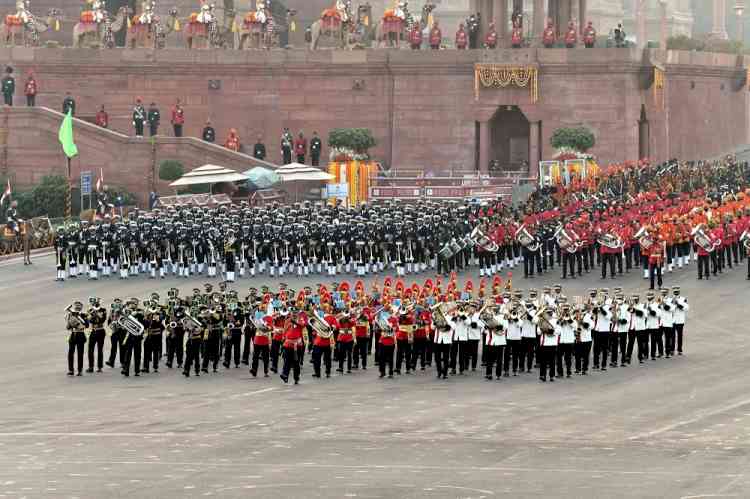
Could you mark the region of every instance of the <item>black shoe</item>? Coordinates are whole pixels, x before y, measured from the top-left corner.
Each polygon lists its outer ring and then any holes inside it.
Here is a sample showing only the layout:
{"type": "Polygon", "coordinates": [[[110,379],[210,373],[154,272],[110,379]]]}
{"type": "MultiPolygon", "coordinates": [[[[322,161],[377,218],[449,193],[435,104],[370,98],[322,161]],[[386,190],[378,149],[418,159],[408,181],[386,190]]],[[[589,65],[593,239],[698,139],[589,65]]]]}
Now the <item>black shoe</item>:
{"type": "Polygon", "coordinates": [[[114,366],[114,363],[113,363],[109,361],[105,362],[105,364],[106,365],[111,368],[115,367],[114,366]]]}
{"type": "Polygon", "coordinates": [[[540,381],[544,382],[548,381],[546,379],[546,377],[540,377],[540,379],[539,377],[540,381]]]}
{"type": "Polygon", "coordinates": [[[140,373],[135,373],[134,375],[135,377],[139,377],[140,375],[140,373]]]}
{"type": "Polygon", "coordinates": [[[569,378],[571,378],[571,374],[572,373],[568,372],[566,377],[569,378]]]}
{"type": "Polygon", "coordinates": [[[280,374],[280,378],[285,382],[283,383],[288,383],[288,376],[284,376],[283,373],[281,376],[280,374]]]}
{"type": "Polygon", "coordinates": [[[606,367],[602,367],[601,370],[601,371],[605,371],[608,369],[606,367]]]}
{"type": "Polygon", "coordinates": [[[491,375],[486,375],[485,378],[486,379],[489,381],[491,381],[493,379],[491,375]]]}
{"type": "Polygon", "coordinates": [[[249,369],[249,373],[254,377],[257,377],[257,371],[255,371],[251,369],[250,371],[249,369]]]}
{"type": "Polygon", "coordinates": [[[588,372],[587,371],[583,371],[582,374],[582,375],[586,376],[584,375],[588,375],[588,372]]]}
{"type": "Polygon", "coordinates": [[[129,377],[129,373],[125,372],[121,372],[122,375],[126,377],[129,377]]]}
{"type": "Polygon", "coordinates": [[[554,382],[554,377],[550,377],[550,381],[549,379],[550,382],[554,382]]]}
{"type": "Polygon", "coordinates": [[[295,379],[294,382],[295,385],[299,384],[299,380],[297,379],[295,379]]]}
{"type": "Polygon", "coordinates": [[[347,370],[346,372],[347,374],[351,374],[353,372],[351,370],[347,370]]]}
{"type": "Polygon", "coordinates": [[[141,371],[145,373],[150,373],[149,368],[145,368],[141,371]]]}
{"type": "Polygon", "coordinates": [[[443,374],[443,380],[447,380],[448,378],[446,374],[443,374]]]}
{"type": "Polygon", "coordinates": [[[172,365],[171,363],[167,363],[166,366],[168,369],[172,369],[172,365]]]}
{"type": "Polygon", "coordinates": [[[230,368],[230,364],[228,363],[223,363],[223,366],[226,368],[230,368]]]}
{"type": "Polygon", "coordinates": [[[264,374],[264,378],[268,378],[269,376],[268,372],[265,372],[264,374]]]}
{"type": "Polygon", "coordinates": [[[88,368],[87,370],[86,368],[86,373],[93,373],[94,369],[93,371],[93,368],[88,368]]]}
{"type": "Polygon", "coordinates": [[[102,368],[97,368],[96,372],[99,373],[103,372],[102,371],[102,368]]]}
{"type": "Polygon", "coordinates": [[[381,374],[380,373],[379,378],[384,378],[385,376],[385,374],[381,374]]]}
{"type": "Polygon", "coordinates": [[[321,378],[321,375],[319,374],[312,374],[312,377],[317,378],[321,378]]]}
{"type": "Polygon", "coordinates": [[[388,377],[389,379],[393,379],[394,375],[393,377],[393,374],[389,374],[388,377]]]}
{"type": "Polygon", "coordinates": [[[74,376],[74,372],[72,371],[68,371],[67,375],[70,376],[74,376]]]}

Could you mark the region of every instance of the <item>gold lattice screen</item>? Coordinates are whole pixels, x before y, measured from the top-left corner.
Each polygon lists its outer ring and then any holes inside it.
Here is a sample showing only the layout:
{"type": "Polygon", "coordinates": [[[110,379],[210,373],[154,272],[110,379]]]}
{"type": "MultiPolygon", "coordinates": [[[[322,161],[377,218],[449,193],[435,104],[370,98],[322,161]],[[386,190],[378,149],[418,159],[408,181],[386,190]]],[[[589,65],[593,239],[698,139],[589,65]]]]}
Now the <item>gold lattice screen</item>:
{"type": "Polygon", "coordinates": [[[499,64],[475,64],[475,99],[478,100],[479,96],[480,87],[489,88],[505,88],[509,86],[514,86],[520,88],[528,88],[531,96],[532,102],[536,103],[538,99],[538,68],[534,66],[500,65],[499,64]]]}

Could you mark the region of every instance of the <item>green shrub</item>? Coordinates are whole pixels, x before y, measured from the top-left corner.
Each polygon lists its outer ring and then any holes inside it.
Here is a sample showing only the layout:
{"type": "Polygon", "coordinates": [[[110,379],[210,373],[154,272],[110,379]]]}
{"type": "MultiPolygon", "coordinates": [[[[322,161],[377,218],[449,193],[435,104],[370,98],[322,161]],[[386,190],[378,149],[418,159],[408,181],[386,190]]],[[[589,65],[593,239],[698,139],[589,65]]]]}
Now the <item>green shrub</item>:
{"type": "Polygon", "coordinates": [[[358,153],[366,153],[370,148],[374,147],[377,143],[370,130],[365,128],[339,128],[331,130],[329,134],[328,145],[333,148],[340,149],[349,149],[358,153]]]}
{"type": "Polygon", "coordinates": [[[164,181],[174,181],[183,176],[184,174],[184,168],[181,162],[176,160],[165,160],[161,162],[159,169],[159,178],[164,181]]]}
{"type": "Polygon", "coordinates": [[[555,130],[550,141],[552,146],[557,149],[569,148],[579,152],[585,152],[595,145],[595,138],[593,133],[587,127],[578,127],[572,128],[565,127],[555,130]]]}

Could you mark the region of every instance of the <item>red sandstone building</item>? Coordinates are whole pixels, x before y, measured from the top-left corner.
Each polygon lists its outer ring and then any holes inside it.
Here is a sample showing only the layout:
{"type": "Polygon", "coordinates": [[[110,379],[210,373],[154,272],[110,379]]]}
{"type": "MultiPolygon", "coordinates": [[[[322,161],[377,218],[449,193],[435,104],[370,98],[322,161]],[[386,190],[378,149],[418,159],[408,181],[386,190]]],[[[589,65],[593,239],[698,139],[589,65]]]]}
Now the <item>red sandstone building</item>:
{"type": "MultiPolygon", "coordinates": [[[[394,169],[431,171],[436,174],[483,172],[494,158],[505,168],[528,160],[532,176],[537,162],[554,154],[548,139],[558,127],[584,125],[595,132],[597,144],[591,152],[603,163],[649,156],[658,160],[674,157],[691,159],[716,156],[748,141],[748,110],[747,63],[743,58],[725,54],[603,49],[578,50],[542,49],[410,52],[386,50],[334,51],[187,51],[32,49],[0,49],[19,76],[33,69],[40,86],[37,105],[59,110],[65,91],[71,91],[78,103],[77,116],[92,118],[102,103],[109,111],[111,132],[80,124],[74,127],[80,155],[74,162],[74,171],[104,168],[107,181],[144,194],[152,188],[154,166],[164,159],[181,159],[189,169],[207,161],[237,168],[251,167],[252,159],[194,139],[159,138],[155,144],[132,136],[131,111],[135,98],[157,102],[165,112],[179,97],[186,106],[185,136],[198,137],[209,116],[222,141],[230,127],[237,129],[243,142],[250,146],[259,132],[264,135],[271,163],[280,161],[279,138],[283,126],[309,135],[316,129],[324,139],[334,127],[370,127],[378,141],[374,156],[394,169]],[[475,65],[479,63],[534,68],[538,73],[536,100],[528,88],[475,88],[475,65]],[[664,70],[663,85],[654,86],[654,67],[664,70]]],[[[65,162],[57,140],[58,115],[16,107],[3,109],[0,131],[5,153],[0,156],[0,172],[9,172],[19,186],[32,184],[45,174],[64,171],[65,162]]]]}

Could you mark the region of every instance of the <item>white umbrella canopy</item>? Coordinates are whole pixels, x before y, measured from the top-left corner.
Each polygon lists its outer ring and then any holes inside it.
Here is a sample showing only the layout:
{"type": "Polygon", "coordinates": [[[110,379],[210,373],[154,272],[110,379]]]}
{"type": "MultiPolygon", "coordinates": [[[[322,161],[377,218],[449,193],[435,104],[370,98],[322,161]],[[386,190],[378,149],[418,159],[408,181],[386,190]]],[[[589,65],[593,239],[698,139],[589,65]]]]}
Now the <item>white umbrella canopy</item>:
{"type": "Polygon", "coordinates": [[[197,168],[186,174],[169,185],[176,187],[181,186],[207,184],[213,184],[221,182],[229,182],[244,181],[248,180],[248,176],[230,169],[216,165],[208,164],[197,168]]]}
{"type": "Polygon", "coordinates": [[[280,177],[283,182],[302,181],[322,181],[334,179],[334,177],[328,173],[323,171],[318,168],[298,163],[289,163],[291,164],[284,165],[275,170],[275,173],[280,177]]]}

